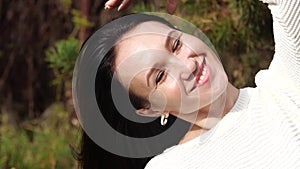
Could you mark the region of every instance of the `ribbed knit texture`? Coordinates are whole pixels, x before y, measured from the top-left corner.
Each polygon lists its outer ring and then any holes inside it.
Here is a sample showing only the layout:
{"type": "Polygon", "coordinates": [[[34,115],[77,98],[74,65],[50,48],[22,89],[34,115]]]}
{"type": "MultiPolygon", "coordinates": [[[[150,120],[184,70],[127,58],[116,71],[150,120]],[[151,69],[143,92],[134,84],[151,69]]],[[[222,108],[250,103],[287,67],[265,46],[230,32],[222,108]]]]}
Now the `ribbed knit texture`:
{"type": "Polygon", "coordinates": [[[147,164],[146,169],[180,169],[213,168],[300,168],[300,0],[262,0],[267,3],[272,13],[274,25],[275,53],[271,64],[268,70],[262,70],[256,75],[255,80],[257,87],[241,89],[239,97],[236,103],[230,112],[212,129],[206,133],[194,139],[183,144],[174,146],[166,150],[161,154],[155,157],[147,164]]]}

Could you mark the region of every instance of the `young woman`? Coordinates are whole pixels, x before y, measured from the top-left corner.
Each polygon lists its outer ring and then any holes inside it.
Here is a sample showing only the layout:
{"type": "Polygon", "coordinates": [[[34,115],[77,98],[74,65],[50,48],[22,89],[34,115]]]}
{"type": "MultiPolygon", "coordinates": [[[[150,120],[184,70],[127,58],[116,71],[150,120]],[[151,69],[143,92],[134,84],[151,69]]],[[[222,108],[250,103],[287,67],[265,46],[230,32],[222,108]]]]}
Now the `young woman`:
{"type": "MultiPolygon", "coordinates": [[[[169,146],[162,141],[169,140],[176,142],[174,145],[155,157],[147,164],[146,168],[276,168],[296,168],[300,166],[300,49],[299,45],[300,31],[300,1],[296,0],[274,1],[268,1],[274,20],[275,54],[269,69],[261,71],[255,77],[257,87],[251,88],[238,89],[228,83],[226,74],[214,50],[202,36],[194,36],[174,27],[165,21],[156,17],[140,14],[127,16],[114,21],[103,27],[92,36],[83,47],[75,69],[74,88],[75,106],[85,132],[84,140],[91,136],[93,141],[106,150],[121,156],[132,157],[147,157],[159,152],[153,145],[157,145],[161,149],[169,146]],[[154,132],[146,128],[128,127],[132,133],[127,133],[117,128],[123,116],[128,117],[128,112],[118,104],[130,100],[138,115],[150,117],[160,117],[162,126],[170,124],[169,128],[152,127],[154,120],[149,126],[154,132]],[[94,89],[101,114],[120,133],[126,134],[129,138],[116,137],[118,141],[96,136],[101,135],[100,129],[105,128],[93,114],[96,110],[90,108],[94,101],[89,94],[94,89]],[[169,114],[191,124],[191,128],[187,132],[184,123],[168,122],[169,114]],[[123,88],[129,93],[129,97],[118,97],[122,95],[118,89],[123,88]],[[178,134],[174,137],[170,137],[174,131],[185,131],[184,136],[178,134]],[[125,143],[130,146],[115,149],[116,145],[125,143]],[[92,78],[96,79],[94,87],[90,91],[92,78]],[[138,141],[130,139],[139,137],[138,141]]],[[[87,151],[88,142],[84,142],[82,149],[82,155],[83,164],[93,163],[87,151]]],[[[108,132],[102,132],[105,137],[108,132]]],[[[134,124],[142,126],[139,122],[134,124]]]]}
{"type": "MultiPolygon", "coordinates": [[[[76,111],[84,130],[81,143],[82,145],[81,151],[77,156],[82,168],[87,169],[110,168],[144,168],[146,164],[150,159],[154,155],[161,152],[166,148],[177,143],[183,136],[189,128],[189,123],[178,120],[172,115],[168,118],[168,123],[163,126],[160,123],[160,118],[141,119],[136,116],[133,118],[139,118],[134,120],[127,119],[129,114],[134,115],[135,109],[125,105],[120,109],[116,106],[124,103],[129,98],[124,98],[123,95],[127,96],[127,92],[121,84],[111,85],[119,81],[112,79],[113,74],[115,55],[116,46],[115,45],[126,32],[128,32],[138,25],[145,22],[154,21],[159,22],[174,28],[173,26],[163,19],[152,15],[135,14],[126,16],[108,24],[103,27],[92,36],[85,44],[81,50],[81,55],[77,62],[74,74],[73,91],[76,111]],[[146,138],[155,136],[160,134],[167,130],[173,125],[177,126],[176,133],[159,140],[159,144],[143,144],[139,146],[135,143],[131,143],[123,138],[119,138],[116,131],[126,136],[136,138],[140,138],[143,142],[146,138]],[[121,103],[117,103],[112,93],[113,89],[117,91],[117,98],[121,99],[121,103]],[[107,123],[114,129],[107,129],[105,125],[107,123]],[[143,150],[140,154],[133,151],[143,150]],[[135,155],[125,154],[132,151],[135,155]],[[125,147],[125,150],[119,150],[125,147]],[[113,133],[112,136],[107,134],[113,133]],[[97,116],[101,113],[101,117],[97,116]]],[[[131,92],[129,94],[132,105],[137,109],[143,107],[146,101],[131,92]]]]}

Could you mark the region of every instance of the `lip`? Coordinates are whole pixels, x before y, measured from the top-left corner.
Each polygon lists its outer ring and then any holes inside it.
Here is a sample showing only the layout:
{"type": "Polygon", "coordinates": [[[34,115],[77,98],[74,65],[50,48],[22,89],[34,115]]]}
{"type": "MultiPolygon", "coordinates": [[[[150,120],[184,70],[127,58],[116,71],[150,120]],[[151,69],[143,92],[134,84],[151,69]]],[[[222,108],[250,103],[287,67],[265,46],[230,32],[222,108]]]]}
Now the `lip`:
{"type": "Polygon", "coordinates": [[[199,67],[198,70],[195,80],[195,85],[198,87],[202,86],[209,80],[210,74],[210,70],[207,64],[206,65],[206,61],[204,57],[203,61],[199,67]],[[203,70],[205,67],[206,69],[206,73],[201,81],[200,83],[199,81],[200,77],[202,76],[203,70]]]}

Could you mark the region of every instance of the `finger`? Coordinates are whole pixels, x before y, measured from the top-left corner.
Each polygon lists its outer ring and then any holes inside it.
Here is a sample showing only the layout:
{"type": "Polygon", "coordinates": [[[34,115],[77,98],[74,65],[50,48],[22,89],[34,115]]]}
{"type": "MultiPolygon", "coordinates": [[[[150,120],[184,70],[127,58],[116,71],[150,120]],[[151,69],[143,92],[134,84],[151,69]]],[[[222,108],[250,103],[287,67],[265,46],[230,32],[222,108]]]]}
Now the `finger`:
{"type": "Polygon", "coordinates": [[[131,0],[123,0],[123,1],[118,8],[118,12],[119,11],[126,9],[127,9],[131,2],[131,0]]]}
{"type": "Polygon", "coordinates": [[[111,9],[116,7],[123,1],[121,0],[108,0],[105,4],[105,9],[111,9]]]}
{"type": "Polygon", "coordinates": [[[167,5],[166,6],[168,13],[173,14],[175,13],[173,12],[175,12],[179,2],[179,0],[167,0],[167,5]]]}

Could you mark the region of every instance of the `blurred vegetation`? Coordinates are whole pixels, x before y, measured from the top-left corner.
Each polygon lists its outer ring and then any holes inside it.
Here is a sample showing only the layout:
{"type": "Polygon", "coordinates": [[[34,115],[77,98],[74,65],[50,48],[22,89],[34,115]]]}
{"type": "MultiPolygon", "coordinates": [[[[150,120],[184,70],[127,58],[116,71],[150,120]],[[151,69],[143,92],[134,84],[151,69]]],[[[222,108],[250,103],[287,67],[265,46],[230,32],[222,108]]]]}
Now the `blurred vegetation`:
{"type": "Polygon", "coordinates": [[[72,156],[71,147],[70,149],[71,140],[73,140],[73,145],[77,144],[78,132],[75,127],[73,127],[68,123],[69,119],[69,114],[65,110],[62,104],[54,104],[48,108],[45,114],[37,119],[28,121],[24,121],[20,124],[20,128],[13,126],[9,123],[9,117],[7,113],[1,114],[0,117],[0,157],[0,168],[5,169],[67,169],[76,168],[76,163],[72,156]]]}
{"type": "Polygon", "coordinates": [[[50,68],[52,68],[54,73],[54,79],[52,82],[52,84],[57,86],[56,95],[56,100],[60,101],[61,97],[60,93],[61,94],[64,86],[66,87],[65,91],[70,91],[71,89],[71,79],[77,56],[80,48],[80,44],[79,40],[72,37],[70,37],[70,38],[62,40],[59,41],[55,43],[54,47],[51,47],[46,50],[46,59],[49,63],[50,68]]]}
{"type": "MultiPolygon", "coordinates": [[[[77,145],[78,131],[78,122],[72,105],[71,82],[73,69],[80,46],[90,33],[96,30],[102,25],[114,18],[127,13],[151,11],[166,12],[165,7],[166,0],[155,0],[151,1],[141,0],[136,0],[133,6],[125,12],[103,11],[105,1],[62,0],[46,1],[21,1],[1,0],[0,5],[0,45],[0,160],[0,168],[7,169],[46,168],[76,168],[76,163],[72,156],[70,145],[77,145]]],[[[251,0],[181,0],[176,15],[193,23],[203,31],[211,40],[218,52],[231,81],[236,87],[254,86],[254,75],[259,70],[267,67],[273,55],[272,22],[270,12],[264,4],[251,0]]]]}

